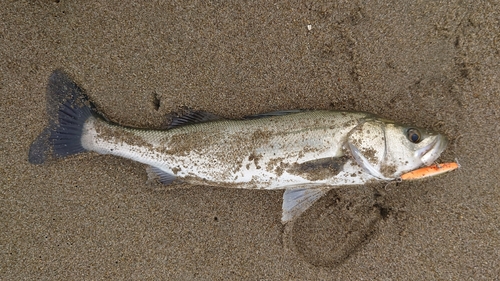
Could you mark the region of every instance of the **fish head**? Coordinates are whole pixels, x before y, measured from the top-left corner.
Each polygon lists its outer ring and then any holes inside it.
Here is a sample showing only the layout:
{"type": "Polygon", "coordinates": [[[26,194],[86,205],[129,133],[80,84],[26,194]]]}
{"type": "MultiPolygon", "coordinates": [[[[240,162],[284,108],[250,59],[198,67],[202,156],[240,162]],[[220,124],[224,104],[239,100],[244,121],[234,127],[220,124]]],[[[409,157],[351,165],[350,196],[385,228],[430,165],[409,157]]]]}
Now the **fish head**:
{"type": "Polygon", "coordinates": [[[369,119],[355,127],[348,135],[347,143],[344,147],[349,150],[349,153],[362,168],[373,176],[382,179],[389,180],[397,178],[402,174],[416,169],[425,166],[431,165],[440,155],[446,147],[448,142],[445,136],[433,131],[400,124],[384,119],[373,118],[369,119]]]}

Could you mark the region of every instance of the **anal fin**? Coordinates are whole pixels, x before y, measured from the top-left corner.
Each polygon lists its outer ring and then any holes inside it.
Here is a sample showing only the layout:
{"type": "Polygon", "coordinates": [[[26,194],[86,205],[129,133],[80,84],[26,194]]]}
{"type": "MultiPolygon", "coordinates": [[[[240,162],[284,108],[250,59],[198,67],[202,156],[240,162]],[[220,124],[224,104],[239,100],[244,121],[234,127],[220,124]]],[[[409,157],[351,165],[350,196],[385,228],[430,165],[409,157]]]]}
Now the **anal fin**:
{"type": "Polygon", "coordinates": [[[315,203],[320,198],[327,193],[328,189],[324,187],[319,188],[306,188],[286,189],[283,196],[282,215],[281,221],[284,224],[297,218],[305,211],[315,203]]]}
{"type": "Polygon", "coordinates": [[[171,184],[172,182],[176,180],[176,176],[158,168],[153,166],[148,166],[146,169],[148,176],[148,180],[151,181],[155,182],[159,182],[165,185],[171,184]]]}

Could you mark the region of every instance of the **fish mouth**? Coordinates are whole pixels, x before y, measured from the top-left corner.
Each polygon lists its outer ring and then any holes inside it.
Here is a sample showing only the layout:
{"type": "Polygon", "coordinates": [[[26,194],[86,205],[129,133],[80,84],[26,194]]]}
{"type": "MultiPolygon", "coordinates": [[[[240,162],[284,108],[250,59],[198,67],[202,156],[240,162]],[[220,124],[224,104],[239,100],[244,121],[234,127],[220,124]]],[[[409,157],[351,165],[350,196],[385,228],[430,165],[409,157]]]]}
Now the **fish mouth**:
{"type": "Polygon", "coordinates": [[[433,164],[433,163],[440,155],[446,148],[448,144],[448,140],[443,136],[438,136],[433,142],[426,146],[416,151],[416,156],[421,159],[422,163],[426,166],[433,164]]]}

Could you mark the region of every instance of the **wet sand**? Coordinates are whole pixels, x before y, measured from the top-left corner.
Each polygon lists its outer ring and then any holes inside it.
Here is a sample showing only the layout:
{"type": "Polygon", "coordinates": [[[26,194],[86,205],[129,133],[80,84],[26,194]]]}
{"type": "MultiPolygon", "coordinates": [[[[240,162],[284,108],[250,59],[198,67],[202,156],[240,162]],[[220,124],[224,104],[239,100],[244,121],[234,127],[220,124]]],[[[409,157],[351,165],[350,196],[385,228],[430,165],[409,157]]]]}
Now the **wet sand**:
{"type": "Polygon", "coordinates": [[[394,2],[389,5],[357,2],[338,4],[260,1],[225,3],[188,2],[165,4],[142,4],[117,1],[78,3],[63,1],[19,1],[0,4],[0,201],[0,280],[152,279],[157,280],[489,280],[500,279],[500,178],[499,174],[500,96],[500,6],[481,2],[466,4],[456,0],[448,4],[394,2]],[[395,120],[447,133],[452,142],[441,158],[444,163],[457,158],[463,168],[457,171],[423,181],[341,188],[331,191],[295,222],[293,228],[280,225],[282,192],[235,190],[219,187],[185,186],[163,187],[146,184],[145,166],[117,157],[86,154],[38,166],[27,163],[29,145],[46,125],[45,89],[48,76],[56,67],[66,70],[80,85],[108,118],[121,124],[150,128],[161,127],[167,114],[183,105],[232,118],[276,110],[304,108],[367,111],[395,120]]]}

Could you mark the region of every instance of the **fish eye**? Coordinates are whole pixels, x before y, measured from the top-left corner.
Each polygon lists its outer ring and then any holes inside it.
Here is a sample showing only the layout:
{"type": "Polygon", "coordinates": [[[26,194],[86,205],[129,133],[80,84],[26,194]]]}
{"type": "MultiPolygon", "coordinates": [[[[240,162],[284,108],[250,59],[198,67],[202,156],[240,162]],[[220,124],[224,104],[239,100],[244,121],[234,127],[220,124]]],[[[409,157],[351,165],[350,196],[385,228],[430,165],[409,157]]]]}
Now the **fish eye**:
{"type": "Polygon", "coordinates": [[[422,139],[421,140],[421,135],[419,131],[417,129],[413,128],[409,128],[407,131],[407,136],[408,140],[412,142],[413,143],[419,143],[422,139]]]}

